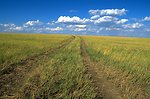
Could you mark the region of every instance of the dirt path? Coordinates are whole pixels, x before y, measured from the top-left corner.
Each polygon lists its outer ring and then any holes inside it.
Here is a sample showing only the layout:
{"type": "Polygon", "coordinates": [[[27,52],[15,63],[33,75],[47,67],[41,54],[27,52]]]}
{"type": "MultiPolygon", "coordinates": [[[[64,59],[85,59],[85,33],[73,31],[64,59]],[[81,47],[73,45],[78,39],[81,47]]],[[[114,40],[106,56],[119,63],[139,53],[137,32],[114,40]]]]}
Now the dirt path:
{"type": "Polygon", "coordinates": [[[18,63],[12,64],[1,70],[0,71],[0,98],[4,99],[13,98],[15,92],[16,93],[20,87],[24,85],[25,84],[23,84],[27,75],[34,69],[41,64],[47,62],[49,58],[50,57],[54,56],[58,51],[59,53],[59,50],[63,48],[69,44],[71,44],[69,43],[75,39],[75,36],[73,36],[68,39],[63,41],[58,47],[54,48],[40,54],[29,58],[18,63]]]}
{"type": "Polygon", "coordinates": [[[83,62],[86,67],[88,72],[91,76],[94,84],[97,88],[96,91],[97,91],[97,95],[96,99],[123,99],[118,89],[117,89],[113,86],[111,82],[107,81],[106,77],[103,77],[101,73],[98,68],[99,65],[96,63],[91,61],[90,58],[90,57],[86,51],[85,47],[86,47],[85,43],[81,38],[81,54],[83,58],[83,62]]]}

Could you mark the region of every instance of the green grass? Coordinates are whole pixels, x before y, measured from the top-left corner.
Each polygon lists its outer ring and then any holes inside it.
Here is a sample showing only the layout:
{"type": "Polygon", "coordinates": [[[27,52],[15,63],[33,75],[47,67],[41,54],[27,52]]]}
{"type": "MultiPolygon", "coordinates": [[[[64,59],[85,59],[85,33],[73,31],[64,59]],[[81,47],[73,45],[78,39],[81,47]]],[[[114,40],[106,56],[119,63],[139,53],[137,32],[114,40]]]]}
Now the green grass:
{"type": "Polygon", "coordinates": [[[44,65],[37,66],[40,67],[35,69],[30,76],[30,78],[26,81],[26,85],[21,88],[22,93],[23,95],[21,96],[28,98],[37,98],[44,99],[42,98],[55,99],[61,99],[59,98],[70,99],[74,98],[77,99],[77,98],[84,99],[92,99],[95,97],[96,93],[94,90],[94,88],[92,85],[88,75],[84,72],[86,72],[85,67],[82,62],[82,58],[80,54],[81,53],[80,46],[80,38],[77,37],[74,41],[73,41],[67,46],[58,53],[52,58],[50,58],[48,62],[43,64],[44,65]]]}
{"type": "MultiPolygon", "coordinates": [[[[16,88],[11,88],[14,92],[9,92],[11,93],[13,98],[28,99],[36,99],[34,98],[43,99],[58,99],[62,98],[67,99],[77,98],[86,99],[92,99],[97,96],[93,85],[90,79],[90,76],[86,73],[86,69],[84,65],[83,64],[80,47],[80,42],[81,42],[79,37],[76,37],[76,38],[63,48],[60,48],[53,53],[49,52],[50,53],[42,57],[46,60],[40,59],[42,60],[37,60],[37,63],[32,63],[32,67],[30,65],[26,71],[27,66],[25,65],[17,65],[14,67],[14,71],[10,71],[10,74],[15,75],[15,71],[17,74],[17,78],[18,76],[21,80],[21,84],[16,85],[12,86],[16,88]]],[[[35,55],[37,55],[52,48],[55,48],[62,44],[62,41],[67,39],[71,37],[71,35],[60,35],[28,34],[0,34],[0,52],[1,50],[0,57],[2,66],[6,66],[10,64],[11,63],[16,63],[23,59],[25,59],[35,55]]],[[[7,94],[3,93],[5,94],[1,97],[6,97],[7,99],[7,94]]],[[[29,62],[33,62],[31,61],[29,60],[29,62]]],[[[5,91],[5,87],[3,87],[4,89],[5,91]]],[[[5,75],[8,76],[9,78],[9,75],[5,75]]]]}
{"type": "MultiPolygon", "coordinates": [[[[92,83],[90,77],[87,73],[86,68],[83,63],[83,58],[81,54],[81,39],[76,36],[69,44],[64,47],[60,48],[53,53],[49,52],[48,54],[42,56],[43,59],[34,61],[30,61],[33,66],[28,67],[28,63],[23,64],[21,65],[19,64],[11,68],[15,68],[11,71],[13,76],[17,73],[17,77],[21,76],[20,78],[22,83],[19,86],[15,85],[16,89],[13,94],[15,98],[27,98],[32,99],[37,98],[44,99],[42,98],[54,99],[58,99],[62,98],[67,99],[77,98],[86,99],[92,99],[96,97],[97,93],[95,92],[95,88],[92,83]]],[[[145,96],[145,94],[149,94],[150,90],[150,60],[150,43],[150,39],[142,38],[131,38],[115,37],[81,36],[81,37],[85,42],[86,46],[85,47],[93,62],[100,64],[99,69],[107,79],[111,81],[120,88],[123,94],[131,98],[139,98],[143,91],[145,96]]],[[[17,63],[23,60],[40,54],[49,50],[53,48],[57,48],[65,40],[69,39],[72,35],[59,35],[53,34],[49,35],[45,34],[0,34],[0,69],[11,64],[17,63]]],[[[6,78],[12,77],[8,74],[0,76],[0,77],[4,77],[9,76],[6,78]]],[[[6,85],[5,83],[1,85],[6,85]]]]}
{"type": "MultiPolygon", "coordinates": [[[[105,66],[110,66],[106,68],[116,68],[116,70],[120,70],[128,75],[132,77],[129,82],[131,82],[140,86],[142,86],[142,90],[143,90],[148,93],[150,90],[149,91],[150,79],[150,43],[150,39],[144,38],[132,38],[114,37],[97,37],[85,36],[87,37],[83,37],[87,45],[87,48],[86,48],[93,61],[100,62],[105,66]]],[[[119,78],[120,75],[119,74],[117,78],[115,79],[119,78]]]]}
{"type": "MultiPolygon", "coordinates": [[[[37,34],[0,34],[0,64],[5,66],[6,65],[19,62],[21,60],[25,59],[34,55],[37,54],[41,53],[57,46],[64,40],[70,37],[69,35],[58,35],[52,34],[54,35],[37,34]]],[[[0,67],[1,69],[2,67],[2,66],[0,67]]]]}

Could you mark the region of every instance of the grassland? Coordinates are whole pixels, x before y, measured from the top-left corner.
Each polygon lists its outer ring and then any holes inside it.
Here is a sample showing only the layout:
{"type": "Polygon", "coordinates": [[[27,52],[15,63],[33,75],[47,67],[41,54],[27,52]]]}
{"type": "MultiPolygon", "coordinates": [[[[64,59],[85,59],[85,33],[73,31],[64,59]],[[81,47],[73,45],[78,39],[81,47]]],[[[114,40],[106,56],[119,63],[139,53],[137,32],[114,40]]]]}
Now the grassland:
{"type": "Polygon", "coordinates": [[[14,99],[18,98],[23,99],[76,99],[92,99],[96,98],[101,99],[101,98],[108,99],[106,98],[117,99],[148,99],[150,90],[150,53],[150,39],[140,38],[134,38],[112,37],[88,36],[57,35],[55,34],[48,35],[44,34],[0,34],[0,94],[0,98],[5,99],[14,99]]]}
{"type": "Polygon", "coordinates": [[[150,87],[150,43],[150,39],[140,38],[133,38],[113,37],[96,37],[88,36],[83,38],[87,46],[86,45],[86,49],[92,60],[100,64],[99,67],[101,70],[104,76],[118,87],[123,91],[124,95],[129,98],[134,98],[143,99],[145,98],[141,95],[149,97],[150,87]]]}
{"type": "MultiPolygon", "coordinates": [[[[35,52],[36,55],[33,55],[29,55],[27,59],[23,60],[25,61],[20,61],[19,64],[15,64],[16,66],[13,65],[13,69],[6,72],[3,72],[0,76],[0,83],[1,89],[0,88],[1,95],[0,93],[1,98],[5,99],[14,98],[14,99],[19,98],[23,99],[26,98],[30,99],[31,98],[33,99],[38,98],[42,99],[44,98],[48,99],[61,98],[80,98],[85,99],[89,98],[91,99],[95,97],[96,95],[96,91],[95,93],[94,87],[90,79],[88,74],[86,74],[86,69],[82,62],[82,58],[80,54],[81,53],[80,46],[80,38],[78,37],[63,35],[46,35],[49,36],[44,39],[45,35],[25,35],[31,37],[32,39],[31,41],[36,42],[36,39],[35,41],[33,40],[37,38],[36,37],[40,38],[40,36],[42,36],[44,40],[46,46],[43,45],[43,48],[46,48],[42,54],[38,54],[39,51],[35,52]],[[28,58],[32,56],[36,57],[28,58]],[[56,42],[54,43],[51,42],[56,42]]],[[[38,39],[36,45],[29,46],[34,49],[38,43],[39,42],[41,42],[41,39],[38,39]]],[[[17,35],[19,40],[25,36],[19,35],[17,35]]],[[[4,35],[10,37],[13,35],[4,35]]],[[[17,61],[21,60],[19,57],[17,61]]],[[[30,40],[29,42],[25,43],[30,44],[30,40]]],[[[24,50],[29,50],[27,49],[22,49],[24,50]]],[[[9,67],[9,63],[8,66],[6,65],[8,67],[9,67]]],[[[23,52],[22,50],[20,51],[23,52]]],[[[25,54],[27,53],[22,53],[25,54]]]]}
{"type": "Polygon", "coordinates": [[[2,68],[3,64],[4,66],[6,65],[15,63],[19,62],[19,61],[27,58],[28,57],[34,56],[35,54],[39,54],[50,49],[55,47],[59,45],[61,42],[62,41],[70,37],[69,35],[49,35],[39,34],[41,35],[35,34],[17,34],[0,34],[0,64],[1,64],[0,68],[2,68]]]}
{"type": "Polygon", "coordinates": [[[76,39],[58,53],[46,63],[38,68],[37,69],[34,74],[34,76],[30,78],[28,83],[25,86],[23,92],[30,92],[26,94],[28,94],[29,95],[24,97],[41,98],[39,99],[47,98],[51,99],[58,98],[62,98],[67,99],[76,98],[86,99],[90,98],[91,99],[95,97],[96,93],[95,94],[94,89],[91,85],[91,81],[89,79],[88,75],[85,74],[85,68],[82,62],[82,58],[80,55],[80,40],[81,39],[77,38],[76,39]],[[33,78],[37,76],[38,76],[38,83],[39,83],[36,87],[32,85],[35,85],[33,79],[33,78]],[[41,86],[42,84],[42,86],[39,90],[37,86],[41,86]]]}

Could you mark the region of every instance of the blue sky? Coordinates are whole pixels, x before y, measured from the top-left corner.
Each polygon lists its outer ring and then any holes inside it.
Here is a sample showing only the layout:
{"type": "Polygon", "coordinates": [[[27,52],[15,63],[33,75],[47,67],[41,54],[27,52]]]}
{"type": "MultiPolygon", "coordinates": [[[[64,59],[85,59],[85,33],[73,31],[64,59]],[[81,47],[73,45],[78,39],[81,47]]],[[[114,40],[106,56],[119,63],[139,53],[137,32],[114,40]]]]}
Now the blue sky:
{"type": "Polygon", "coordinates": [[[149,8],[150,1],[148,0],[1,0],[0,3],[0,32],[8,32],[31,33],[59,33],[78,34],[99,35],[126,36],[149,37],[150,37],[150,6],[149,8]]]}

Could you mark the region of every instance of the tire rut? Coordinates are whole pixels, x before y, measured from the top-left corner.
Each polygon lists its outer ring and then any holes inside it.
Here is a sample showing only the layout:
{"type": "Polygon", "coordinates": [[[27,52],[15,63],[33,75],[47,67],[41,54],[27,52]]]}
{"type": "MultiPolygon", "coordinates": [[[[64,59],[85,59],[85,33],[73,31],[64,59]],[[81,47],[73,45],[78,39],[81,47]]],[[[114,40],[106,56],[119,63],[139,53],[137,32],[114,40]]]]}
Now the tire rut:
{"type": "Polygon", "coordinates": [[[107,77],[103,77],[101,74],[101,72],[99,72],[98,66],[100,66],[99,64],[92,61],[91,61],[90,57],[86,51],[85,46],[86,48],[86,45],[82,38],[81,39],[81,54],[83,58],[83,63],[86,67],[88,74],[90,74],[93,82],[96,87],[96,89],[95,89],[97,93],[97,95],[95,99],[124,99],[120,93],[119,90],[114,87],[111,82],[107,81],[107,79],[104,79],[107,77]]]}
{"type": "Polygon", "coordinates": [[[11,98],[15,95],[12,95],[17,92],[18,89],[22,86],[23,86],[23,83],[25,79],[24,79],[28,73],[29,74],[34,68],[38,68],[35,66],[39,66],[39,65],[44,63],[48,61],[49,61],[49,57],[52,57],[58,52],[62,49],[66,47],[69,44],[75,39],[75,36],[73,36],[68,39],[63,41],[62,42],[58,47],[54,48],[51,49],[38,55],[36,55],[32,57],[26,59],[14,64],[12,64],[1,70],[0,71],[0,99],[3,98],[1,99],[6,99],[11,98]]]}

